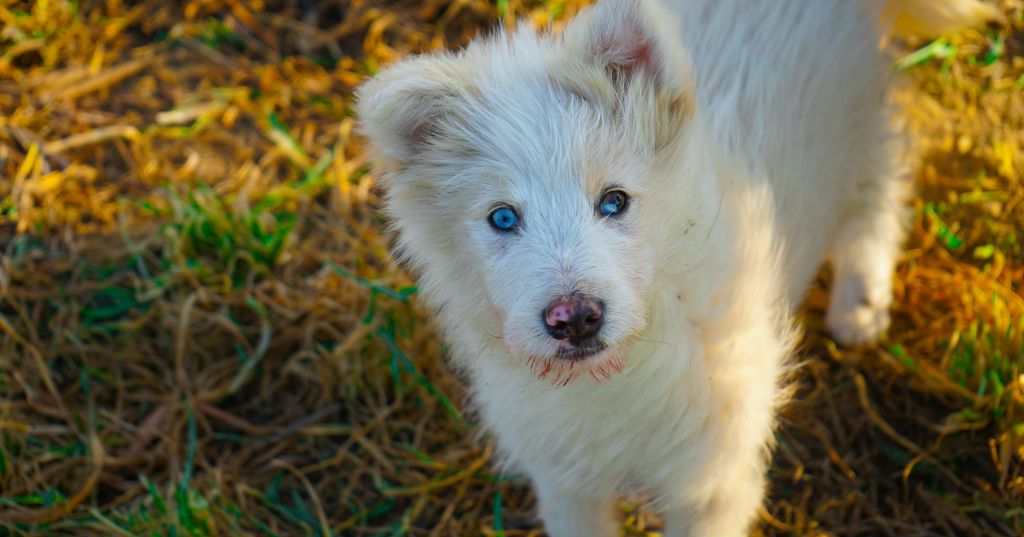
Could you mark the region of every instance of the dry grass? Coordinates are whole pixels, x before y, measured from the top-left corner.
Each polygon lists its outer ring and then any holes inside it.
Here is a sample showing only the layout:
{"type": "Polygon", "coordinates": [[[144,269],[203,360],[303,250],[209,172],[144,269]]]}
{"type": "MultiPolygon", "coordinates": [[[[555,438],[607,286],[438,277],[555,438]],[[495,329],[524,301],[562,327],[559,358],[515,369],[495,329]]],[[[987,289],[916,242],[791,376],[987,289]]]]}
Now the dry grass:
{"type": "MultiPolygon", "coordinates": [[[[379,198],[353,130],[351,90],[367,74],[410,51],[458,44],[501,18],[528,15],[538,22],[563,19],[579,7],[576,1],[461,0],[320,2],[318,21],[303,14],[295,0],[1,1],[0,15],[0,535],[538,535],[527,488],[491,474],[487,440],[478,440],[462,414],[464,390],[442,364],[443,348],[416,302],[414,282],[391,258],[378,214],[379,198]]],[[[913,231],[897,274],[895,323],[886,342],[852,350],[837,350],[821,329],[827,273],[807,300],[799,395],[785,415],[759,535],[1021,535],[1024,531],[1024,182],[1024,20],[1024,0],[1001,0],[1012,24],[932,44],[905,73],[908,115],[922,143],[913,231]]],[[[625,504],[628,536],[651,531],[658,523],[645,509],[625,504]]]]}

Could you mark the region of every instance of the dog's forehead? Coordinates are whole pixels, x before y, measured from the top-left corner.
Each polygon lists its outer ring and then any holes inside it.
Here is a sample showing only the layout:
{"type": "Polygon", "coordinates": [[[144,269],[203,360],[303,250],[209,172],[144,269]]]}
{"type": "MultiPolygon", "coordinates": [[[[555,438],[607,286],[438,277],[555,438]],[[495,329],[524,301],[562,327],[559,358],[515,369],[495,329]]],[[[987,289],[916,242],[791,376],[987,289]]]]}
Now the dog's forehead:
{"type": "Polygon", "coordinates": [[[565,188],[569,184],[589,195],[605,187],[612,176],[619,174],[631,152],[630,141],[622,125],[600,108],[578,97],[559,85],[544,72],[537,76],[489,80],[479,88],[479,92],[464,112],[466,124],[461,137],[463,143],[469,146],[501,184],[508,188],[527,193],[553,187],[565,188]]]}
{"type": "Polygon", "coordinates": [[[621,111],[583,97],[577,89],[565,83],[565,73],[575,60],[566,57],[559,49],[561,43],[531,33],[509,37],[514,43],[499,39],[477,44],[453,61],[461,62],[457,70],[466,74],[464,89],[452,98],[449,118],[438,131],[428,163],[441,166],[434,170],[445,175],[443,182],[473,201],[474,212],[489,210],[489,204],[500,202],[517,202],[536,206],[547,205],[554,209],[575,205],[585,209],[599,193],[611,186],[627,186],[643,173],[643,157],[647,152],[637,126],[621,118],[621,111]]]}

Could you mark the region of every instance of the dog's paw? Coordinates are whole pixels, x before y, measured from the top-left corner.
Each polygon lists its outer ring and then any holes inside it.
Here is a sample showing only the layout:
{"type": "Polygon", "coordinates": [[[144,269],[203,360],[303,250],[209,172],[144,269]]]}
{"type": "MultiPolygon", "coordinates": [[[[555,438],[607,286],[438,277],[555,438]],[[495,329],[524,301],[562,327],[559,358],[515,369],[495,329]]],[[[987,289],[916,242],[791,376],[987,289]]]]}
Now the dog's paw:
{"type": "Polygon", "coordinates": [[[826,317],[826,325],[833,338],[842,345],[847,346],[866,344],[874,342],[888,329],[890,322],[890,315],[887,307],[877,307],[867,304],[860,304],[851,308],[839,307],[833,303],[830,307],[826,317]]]}
{"type": "Polygon", "coordinates": [[[845,346],[873,343],[887,330],[890,324],[889,308],[891,301],[891,297],[888,285],[883,286],[879,285],[869,291],[862,280],[851,278],[838,284],[834,290],[825,319],[827,329],[838,343],[845,346]]]}

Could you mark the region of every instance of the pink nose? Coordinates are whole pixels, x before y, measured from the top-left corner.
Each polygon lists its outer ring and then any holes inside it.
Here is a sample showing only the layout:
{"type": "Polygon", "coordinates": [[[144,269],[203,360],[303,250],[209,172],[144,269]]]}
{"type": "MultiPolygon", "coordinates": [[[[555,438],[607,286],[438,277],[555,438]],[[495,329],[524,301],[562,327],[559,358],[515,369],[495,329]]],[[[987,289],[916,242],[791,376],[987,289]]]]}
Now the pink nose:
{"type": "Polygon", "coordinates": [[[544,312],[546,329],[550,336],[558,340],[567,340],[574,345],[578,346],[593,339],[598,334],[603,323],[603,306],[601,302],[580,294],[572,294],[561,297],[550,304],[544,312]]]}

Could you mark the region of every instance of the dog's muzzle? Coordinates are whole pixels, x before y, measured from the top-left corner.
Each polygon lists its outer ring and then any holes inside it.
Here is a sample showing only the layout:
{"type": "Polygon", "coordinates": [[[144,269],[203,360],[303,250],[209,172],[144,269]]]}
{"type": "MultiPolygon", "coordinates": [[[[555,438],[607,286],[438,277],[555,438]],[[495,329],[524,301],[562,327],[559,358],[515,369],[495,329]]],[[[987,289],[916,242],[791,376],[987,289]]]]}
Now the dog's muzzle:
{"type": "Polygon", "coordinates": [[[554,339],[568,343],[575,349],[581,350],[601,347],[598,337],[604,321],[604,306],[603,302],[579,293],[575,293],[560,297],[552,302],[543,312],[543,319],[547,333],[554,339]]]}

